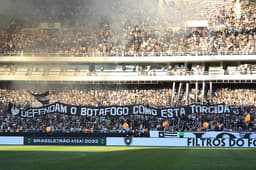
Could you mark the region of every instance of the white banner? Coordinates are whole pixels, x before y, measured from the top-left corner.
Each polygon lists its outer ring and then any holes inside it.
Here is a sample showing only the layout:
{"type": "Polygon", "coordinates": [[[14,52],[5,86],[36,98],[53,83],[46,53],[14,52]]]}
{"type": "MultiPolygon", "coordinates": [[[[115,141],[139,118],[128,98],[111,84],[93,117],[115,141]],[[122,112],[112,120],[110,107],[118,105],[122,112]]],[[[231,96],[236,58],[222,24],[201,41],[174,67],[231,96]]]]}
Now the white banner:
{"type": "Polygon", "coordinates": [[[173,146],[179,147],[186,146],[187,142],[187,139],[177,138],[140,138],[129,138],[111,137],[107,137],[107,146],[153,146],[157,147],[158,146],[162,147],[169,146],[173,146]]]}
{"type": "Polygon", "coordinates": [[[11,136],[13,137],[5,136],[0,136],[0,145],[23,145],[24,141],[24,137],[20,136],[11,136]]]}
{"type": "Polygon", "coordinates": [[[191,138],[249,138],[256,139],[256,133],[254,132],[232,132],[218,131],[200,132],[172,132],[154,131],[150,131],[150,137],[168,138],[173,137],[191,138]]]}
{"type": "Polygon", "coordinates": [[[160,147],[194,147],[199,148],[203,147],[208,148],[256,148],[256,139],[234,138],[203,138],[137,138],[127,137],[123,138],[117,137],[107,137],[107,146],[139,146],[160,147]]]}

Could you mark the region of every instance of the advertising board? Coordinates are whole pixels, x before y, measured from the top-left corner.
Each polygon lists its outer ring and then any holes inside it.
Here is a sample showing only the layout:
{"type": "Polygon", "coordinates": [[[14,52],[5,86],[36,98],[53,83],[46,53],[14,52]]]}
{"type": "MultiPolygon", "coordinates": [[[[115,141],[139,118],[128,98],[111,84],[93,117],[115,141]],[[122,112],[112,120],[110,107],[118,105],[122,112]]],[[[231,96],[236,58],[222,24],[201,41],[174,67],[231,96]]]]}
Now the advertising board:
{"type": "Polygon", "coordinates": [[[24,145],[73,145],[90,146],[105,146],[106,144],[106,138],[104,137],[25,137],[24,140],[24,145]]]}
{"type": "Polygon", "coordinates": [[[107,137],[107,146],[139,146],[160,147],[197,147],[202,148],[200,147],[213,148],[256,148],[256,139],[250,138],[135,138],[129,137],[123,138],[107,137]]]}
{"type": "Polygon", "coordinates": [[[23,145],[23,141],[24,137],[20,136],[0,136],[0,145],[23,145]]]}

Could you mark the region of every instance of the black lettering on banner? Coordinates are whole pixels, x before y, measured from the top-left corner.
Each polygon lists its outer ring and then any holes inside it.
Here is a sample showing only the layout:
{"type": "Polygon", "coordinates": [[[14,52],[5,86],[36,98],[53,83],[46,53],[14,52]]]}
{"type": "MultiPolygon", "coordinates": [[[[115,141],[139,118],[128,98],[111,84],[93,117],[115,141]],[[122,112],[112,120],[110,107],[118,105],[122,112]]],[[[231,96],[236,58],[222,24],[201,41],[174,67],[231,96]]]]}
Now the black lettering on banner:
{"type": "Polygon", "coordinates": [[[237,139],[236,144],[237,142],[237,146],[241,147],[244,146],[244,141],[241,137],[240,139],[237,139]]]}
{"type": "Polygon", "coordinates": [[[187,146],[194,146],[194,140],[193,142],[194,138],[188,138],[187,141],[187,146]]]}
{"type": "Polygon", "coordinates": [[[209,138],[205,139],[207,140],[207,146],[212,146],[211,141],[211,139],[209,138]]]}
{"type": "Polygon", "coordinates": [[[225,145],[225,139],[221,139],[221,147],[224,147],[225,145]]]}
{"type": "Polygon", "coordinates": [[[250,146],[256,147],[256,139],[248,139],[248,147],[252,147],[250,146]]]}
{"type": "Polygon", "coordinates": [[[225,132],[221,133],[215,132],[217,133],[200,132],[196,132],[198,133],[191,133],[195,136],[187,138],[187,146],[190,147],[250,147],[256,147],[256,142],[255,133],[250,132],[245,134],[243,133],[241,134],[233,132],[231,133],[225,132]]]}
{"type": "Polygon", "coordinates": [[[235,139],[229,139],[229,146],[232,146],[230,147],[235,146],[236,142],[235,143],[235,139]]]}
{"type": "Polygon", "coordinates": [[[218,138],[213,139],[213,142],[212,142],[215,147],[216,147],[220,146],[221,142],[222,141],[218,138]]]}

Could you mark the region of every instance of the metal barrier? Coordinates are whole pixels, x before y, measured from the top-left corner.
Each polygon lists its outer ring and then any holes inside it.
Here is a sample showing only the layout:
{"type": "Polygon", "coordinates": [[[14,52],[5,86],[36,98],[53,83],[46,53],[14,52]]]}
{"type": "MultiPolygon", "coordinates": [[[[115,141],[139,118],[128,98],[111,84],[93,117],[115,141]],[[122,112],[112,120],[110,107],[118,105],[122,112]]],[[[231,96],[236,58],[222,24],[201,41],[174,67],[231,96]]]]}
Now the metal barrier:
{"type": "Polygon", "coordinates": [[[85,52],[77,53],[67,53],[57,52],[53,53],[39,52],[32,52],[12,51],[0,51],[0,56],[21,56],[36,57],[34,56],[41,57],[48,57],[46,56],[55,57],[94,57],[98,56],[113,57],[137,57],[156,56],[160,57],[179,56],[201,56],[208,55],[212,56],[217,55],[256,55],[256,50],[252,50],[254,51],[231,51],[211,52],[202,52],[198,51],[188,52],[179,52],[175,51],[159,52],[153,52],[155,51],[150,52],[146,52],[140,53],[142,52],[132,53],[125,52],[117,53],[102,53],[104,52],[90,53],[85,52]]]}

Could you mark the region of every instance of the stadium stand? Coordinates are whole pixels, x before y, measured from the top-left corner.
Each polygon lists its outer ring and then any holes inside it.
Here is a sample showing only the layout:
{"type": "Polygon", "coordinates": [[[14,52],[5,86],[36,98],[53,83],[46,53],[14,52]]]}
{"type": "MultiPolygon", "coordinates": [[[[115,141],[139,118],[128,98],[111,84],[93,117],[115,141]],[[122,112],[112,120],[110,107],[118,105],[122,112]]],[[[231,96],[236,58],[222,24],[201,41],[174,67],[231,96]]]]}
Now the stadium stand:
{"type": "Polygon", "coordinates": [[[183,27],[168,26],[155,14],[156,10],[149,14],[145,8],[141,8],[146,2],[142,2],[130,7],[122,6],[123,1],[115,0],[111,12],[120,14],[110,19],[102,17],[94,8],[83,10],[79,8],[85,8],[81,1],[71,5],[67,2],[60,11],[44,8],[32,9],[28,20],[13,20],[0,30],[0,79],[1,83],[0,96],[0,133],[81,133],[86,134],[94,132],[124,134],[128,132],[136,136],[147,136],[150,130],[154,130],[174,132],[179,131],[256,131],[256,98],[255,93],[256,53],[256,6],[248,0],[238,1],[204,1],[194,10],[195,2],[188,1],[186,7],[193,11],[202,6],[206,7],[200,14],[190,19],[207,20],[207,25],[199,26],[194,21],[195,26],[183,27]],[[213,105],[224,104],[239,109],[239,113],[235,114],[228,113],[224,114],[206,114],[192,113],[175,117],[164,118],[145,115],[113,116],[86,116],[55,114],[40,115],[35,117],[21,117],[14,114],[18,110],[24,110],[56,103],[57,102],[78,106],[86,106],[96,108],[115,106],[142,105],[155,108],[178,107],[196,104],[201,105],[213,105]],[[89,18],[93,21],[78,22],[82,18],[89,18]],[[121,23],[118,27],[115,23],[121,23]]]}
{"type": "MultiPolygon", "coordinates": [[[[156,56],[177,55],[228,54],[255,54],[255,46],[255,6],[250,4],[246,1],[242,1],[240,6],[241,16],[238,18],[234,5],[224,6],[209,19],[208,26],[198,26],[190,27],[185,29],[181,28],[172,28],[164,29],[163,24],[160,19],[149,15],[145,11],[141,11],[135,8],[131,16],[119,16],[115,21],[122,23],[120,28],[115,28],[115,25],[107,20],[101,19],[99,24],[90,26],[81,24],[74,26],[61,24],[73,18],[64,17],[57,21],[49,20],[48,22],[40,23],[20,24],[21,21],[13,21],[1,30],[0,55],[25,55],[25,56],[38,54],[42,55],[75,56],[145,56],[152,55],[156,56]],[[140,24],[140,20],[146,21],[140,24]]],[[[91,17],[84,14],[77,13],[72,15],[84,15],[84,17],[91,17]]],[[[64,16],[68,15],[71,10],[67,10],[64,16]]]]}

